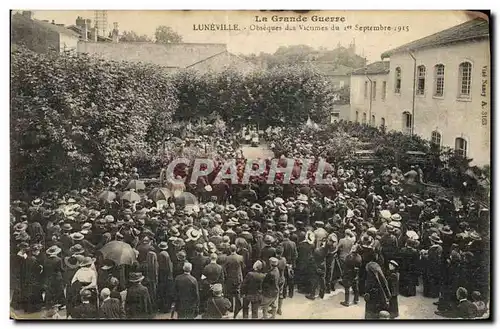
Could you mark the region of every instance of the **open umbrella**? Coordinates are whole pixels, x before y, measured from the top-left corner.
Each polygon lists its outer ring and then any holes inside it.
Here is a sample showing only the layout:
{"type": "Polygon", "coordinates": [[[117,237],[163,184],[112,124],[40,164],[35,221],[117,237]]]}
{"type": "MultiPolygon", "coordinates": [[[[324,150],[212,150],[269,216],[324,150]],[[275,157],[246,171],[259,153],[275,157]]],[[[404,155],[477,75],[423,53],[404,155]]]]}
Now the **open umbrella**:
{"type": "Polygon", "coordinates": [[[155,188],[148,194],[148,198],[149,198],[155,202],[159,201],[160,200],[168,200],[171,196],[172,198],[173,194],[169,189],[165,188],[155,188]]]}
{"type": "Polygon", "coordinates": [[[103,259],[111,260],[117,265],[121,265],[125,264],[128,265],[132,265],[136,258],[135,253],[131,246],[125,242],[119,241],[112,241],[107,243],[104,247],[100,249],[101,254],[103,255],[103,259]]]}
{"type": "Polygon", "coordinates": [[[126,188],[127,190],[129,189],[133,189],[137,191],[141,190],[145,190],[145,184],[143,181],[137,180],[131,180],[128,184],[126,188]]]}
{"type": "Polygon", "coordinates": [[[175,197],[175,203],[181,205],[181,206],[192,205],[198,205],[198,201],[196,197],[196,196],[189,192],[184,192],[179,195],[180,196],[175,197]]]}
{"type": "Polygon", "coordinates": [[[106,190],[106,191],[101,192],[98,197],[99,199],[107,202],[111,202],[115,200],[116,198],[116,193],[115,193],[111,191],[106,190]]]}
{"type": "Polygon", "coordinates": [[[120,198],[123,200],[131,202],[140,202],[141,200],[141,199],[140,195],[133,191],[127,191],[123,193],[122,193],[120,198]]]}

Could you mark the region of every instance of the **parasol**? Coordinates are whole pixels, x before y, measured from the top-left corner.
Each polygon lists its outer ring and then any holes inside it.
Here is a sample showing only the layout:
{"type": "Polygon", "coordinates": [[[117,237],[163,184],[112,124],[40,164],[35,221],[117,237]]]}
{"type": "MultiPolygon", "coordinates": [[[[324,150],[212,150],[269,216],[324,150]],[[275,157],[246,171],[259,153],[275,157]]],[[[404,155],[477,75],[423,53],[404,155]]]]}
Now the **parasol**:
{"type": "Polygon", "coordinates": [[[111,202],[115,200],[116,199],[116,195],[114,192],[107,190],[102,192],[101,192],[98,197],[99,199],[107,202],[111,202]]]}
{"type": "Polygon", "coordinates": [[[131,202],[140,202],[141,200],[141,199],[140,195],[133,191],[127,191],[121,194],[121,200],[123,200],[131,202]]]}
{"type": "Polygon", "coordinates": [[[196,196],[189,192],[184,192],[179,195],[175,197],[175,203],[181,205],[181,206],[192,205],[198,205],[198,201],[196,197],[196,196]]]}
{"type": "Polygon", "coordinates": [[[131,180],[128,184],[126,188],[127,190],[132,189],[136,190],[137,191],[141,190],[145,190],[145,184],[143,181],[137,180],[131,180]]]}
{"type": "Polygon", "coordinates": [[[107,243],[104,247],[100,249],[104,259],[111,260],[117,265],[128,264],[126,265],[131,265],[135,262],[136,258],[135,252],[130,245],[124,242],[120,241],[112,241],[107,243]]]}
{"type": "Polygon", "coordinates": [[[149,198],[155,202],[159,201],[160,200],[168,200],[171,196],[172,198],[173,194],[169,189],[159,187],[161,188],[154,188],[148,195],[149,198]]]}

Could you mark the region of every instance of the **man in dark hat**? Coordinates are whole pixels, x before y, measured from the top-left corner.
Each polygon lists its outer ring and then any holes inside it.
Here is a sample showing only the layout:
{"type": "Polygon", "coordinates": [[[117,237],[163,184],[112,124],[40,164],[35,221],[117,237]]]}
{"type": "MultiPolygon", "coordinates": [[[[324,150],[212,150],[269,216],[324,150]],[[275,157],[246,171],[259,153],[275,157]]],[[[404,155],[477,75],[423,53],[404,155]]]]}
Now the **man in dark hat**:
{"type": "Polygon", "coordinates": [[[324,296],[326,289],[325,279],[326,273],[326,248],[322,246],[313,250],[312,259],[312,266],[308,268],[309,270],[309,277],[311,281],[310,289],[306,297],[311,300],[314,300],[316,297],[316,292],[319,287],[319,296],[321,299],[325,297],[324,296]]]}
{"type": "Polygon", "coordinates": [[[188,262],[183,263],[183,273],[176,277],[174,283],[174,305],[179,319],[194,319],[198,315],[199,309],[200,299],[197,280],[191,275],[192,265],[188,262]]]}
{"type": "Polygon", "coordinates": [[[260,258],[263,262],[264,268],[264,272],[266,272],[270,269],[269,260],[271,257],[275,257],[276,253],[276,249],[273,246],[275,239],[270,235],[266,235],[263,241],[265,245],[264,246],[261,251],[261,256],[260,258]]]}
{"type": "Polygon", "coordinates": [[[144,276],[140,273],[130,273],[129,280],[130,286],[127,290],[127,294],[125,302],[125,310],[127,318],[132,319],[147,319],[152,316],[154,311],[152,307],[151,300],[148,290],[145,286],[142,285],[142,281],[144,280],[144,276]]]}
{"type": "Polygon", "coordinates": [[[214,284],[219,283],[224,285],[225,281],[225,276],[223,267],[217,263],[218,255],[214,252],[210,254],[210,263],[205,266],[202,272],[201,282],[200,289],[200,305],[202,309],[206,306],[206,301],[210,294],[210,286],[214,284]]]}
{"type": "Polygon", "coordinates": [[[68,256],[69,254],[69,249],[73,246],[74,242],[70,235],[73,228],[71,224],[69,223],[65,223],[61,226],[62,234],[59,240],[61,244],[61,246],[62,252],[64,256],[68,256]]]}
{"type": "Polygon", "coordinates": [[[125,319],[125,313],[120,299],[114,298],[111,297],[111,292],[109,288],[105,288],[101,290],[101,297],[102,301],[99,308],[99,319],[125,319]]]}
{"type": "Polygon", "coordinates": [[[243,281],[243,273],[245,266],[244,261],[242,256],[237,254],[237,248],[234,244],[230,246],[230,255],[228,256],[224,265],[224,269],[226,274],[225,286],[226,296],[230,300],[231,304],[231,310],[236,314],[241,308],[241,298],[240,294],[241,288],[241,284],[243,281]]]}
{"type": "Polygon", "coordinates": [[[350,305],[350,289],[352,288],[354,295],[354,304],[357,304],[359,300],[359,270],[362,265],[362,260],[361,256],[358,251],[359,248],[352,248],[350,253],[346,256],[343,264],[342,283],[344,287],[345,295],[345,300],[341,304],[347,307],[350,305]]]}
{"type": "Polygon", "coordinates": [[[210,261],[209,257],[205,256],[204,253],[204,245],[199,243],[195,245],[195,252],[194,256],[191,258],[192,267],[193,266],[191,274],[198,281],[199,285],[201,281],[202,272],[204,268],[210,261]]]}
{"type": "Polygon", "coordinates": [[[59,256],[61,249],[57,246],[53,246],[46,250],[47,257],[44,264],[45,284],[45,289],[46,293],[45,298],[45,302],[46,306],[51,307],[56,304],[65,305],[63,270],[62,260],[59,256]]]}
{"type": "Polygon", "coordinates": [[[26,265],[25,269],[26,273],[26,282],[25,291],[26,303],[26,307],[25,311],[29,313],[37,312],[41,310],[43,301],[42,299],[43,271],[43,265],[41,257],[40,252],[43,248],[43,246],[39,244],[31,245],[28,255],[26,259],[26,265]]]}
{"type": "MultiPolygon", "coordinates": [[[[262,283],[266,275],[267,274],[262,273],[263,266],[262,262],[259,260],[253,264],[253,269],[245,277],[241,287],[241,290],[243,298],[243,318],[246,319],[248,318],[249,309],[251,304],[251,313],[252,319],[258,319],[258,314],[259,308],[262,298],[262,283]]],[[[235,317],[237,314],[235,312],[235,317]]]]}
{"type": "Polygon", "coordinates": [[[270,265],[270,269],[263,280],[262,285],[263,298],[262,299],[261,305],[263,312],[263,319],[267,318],[269,310],[270,308],[271,318],[274,319],[277,311],[276,302],[279,297],[279,286],[280,276],[278,266],[279,262],[277,258],[271,257],[269,260],[270,265]]]}
{"type": "Polygon", "coordinates": [[[300,232],[298,236],[300,242],[298,243],[297,248],[298,255],[297,258],[295,272],[295,281],[297,285],[299,293],[303,293],[309,290],[310,280],[308,273],[309,270],[312,265],[312,254],[314,250],[314,245],[310,241],[306,239],[306,232],[300,232]]]}
{"type": "Polygon", "coordinates": [[[296,267],[296,263],[298,255],[297,248],[295,242],[290,240],[290,233],[288,230],[283,233],[284,237],[280,245],[283,251],[283,256],[287,261],[287,268],[285,271],[285,281],[283,289],[283,295],[285,299],[287,295],[292,299],[294,292],[294,272],[296,267]]]}
{"type": "Polygon", "coordinates": [[[157,300],[158,306],[161,311],[165,313],[169,312],[172,304],[173,278],[173,266],[172,261],[168,252],[168,243],[163,241],[158,246],[159,252],[157,257],[158,261],[158,279],[157,300]]]}

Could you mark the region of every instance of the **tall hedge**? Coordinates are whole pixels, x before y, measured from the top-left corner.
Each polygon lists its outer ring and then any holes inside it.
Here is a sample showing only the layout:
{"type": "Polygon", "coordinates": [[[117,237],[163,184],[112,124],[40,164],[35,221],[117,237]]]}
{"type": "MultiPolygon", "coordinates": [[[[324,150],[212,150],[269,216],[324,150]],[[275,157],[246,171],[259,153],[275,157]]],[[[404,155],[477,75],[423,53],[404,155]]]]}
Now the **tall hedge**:
{"type": "Polygon", "coordinates": [[[155,147],[155,143],[176,107],[175,93],[167,78],[154,67],[143,65],[104,61],[82,55],[38,54],[25,49],[18,49],[11,53],[11,192],[27,191],[34,192],[56,188],[76,188],[98,171],[115,172],[127,167],[135,154],[148,151],[155,147]]]}
{"type": "Polygon", "coordinates": [[[327,121],[334,102],[332,86],[325,77],[313,69],[296,66],[286,66],[263,71],[257,71],[245,75],[237,71],[229,69],[218,73],[199,73],[195,71],[184,71],[173,76],[173,81],[178,93],[179,105],[175,115],[175,120],[188,120],[194,117],[207,116],[215,112],[225,121],[234,127],[249,123],[259,124],[263,128],[272,125],[295,125],[304,124],[307,120],[308,116],[316,122],[327,121]]]}

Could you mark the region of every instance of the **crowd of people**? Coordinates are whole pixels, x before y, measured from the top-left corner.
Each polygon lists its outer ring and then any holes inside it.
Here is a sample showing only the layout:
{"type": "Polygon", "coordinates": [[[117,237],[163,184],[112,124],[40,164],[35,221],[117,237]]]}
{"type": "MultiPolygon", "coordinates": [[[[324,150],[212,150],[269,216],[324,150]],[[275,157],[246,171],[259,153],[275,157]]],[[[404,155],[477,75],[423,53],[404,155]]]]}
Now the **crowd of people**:
{"type": "MultiPolygon", "coordinates": [[[[473,200],[463,200],[458,208],[453,201],[441,196],[409,193],[405,186],[418,183],[418,177],[409,182],[409,176],[396,167],[378,171],[369,166],[334,164],[326,174],[332,178],[332,184],[315,186],[312,173],[302,185],[281,184],[278,177],[274,184],[267,184],[265,179],[254,177],[249,185],[233,185],[225,180],[216,186],[211,184],[214,175],[202,178],[194,185],[164,187],[141,183],[137,169],[116,177],[101,175],[84,189],[65,192],[50,191],[32,200],[12,200],[11,205],[11,305],[14,311],[35,312],[45,310],[46,317],[59,319],[64,308],[67,317],[78,319],[148,319],[162,312],[181,319],[208,319],[235,318],[241,313],[244,318],[294,318],[286,312],[287,298],[306,298],[314,300],[338,289],[344,290],[345,300],[337,307],[349,307],[364,300],[366,319],[398,318],[398,296],[417,296],[417,286],[423,285],[423,296],[436,299],[437,313],[447,317],[474,318],[486,315],[490,292],[489,277],[489,212],[473,200]],[[137,193],[138,198],[128,198],[137,193]]],[[[327,142],[309,133],[298,138],[286,135],[286,130],[269,131],[267,137],[274,149],[279,144],[280,156],[317,159],[327,142]]],[[[213,144],[220,149],[216,161],[237,156],[241,165],[245,160],[232,139],[213,144]]]]}

